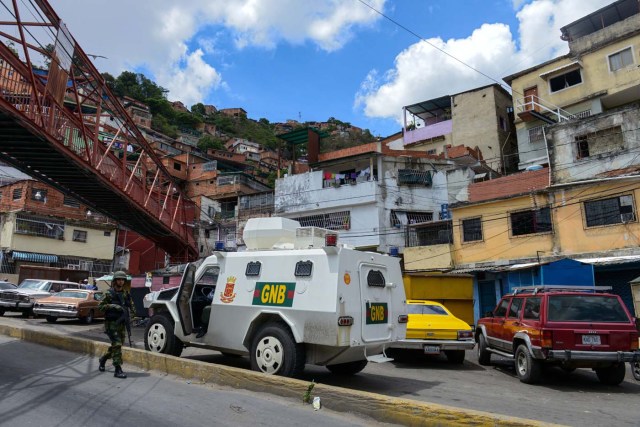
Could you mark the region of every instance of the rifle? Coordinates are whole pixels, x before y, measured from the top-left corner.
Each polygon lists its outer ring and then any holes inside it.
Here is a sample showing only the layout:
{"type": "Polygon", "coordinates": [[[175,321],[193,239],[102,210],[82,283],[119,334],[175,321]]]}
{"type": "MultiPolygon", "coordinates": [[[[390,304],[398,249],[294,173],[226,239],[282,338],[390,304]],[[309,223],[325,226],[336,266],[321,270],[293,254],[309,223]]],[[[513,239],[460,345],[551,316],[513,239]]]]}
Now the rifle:
{"type": "Polygon", "coordinates": [[[128,339],[130,347],[133,348],[131,337],[131,321],[130,316],[129,309],[126,305],[125,301],[121,300],[125,297],[122,295],[120,295],[119,298],[122,303],[121,307],[122,307],[123,312],[121,316],[117,321],[116,324],[120,324],[124,322],[128,336],[128,339]]]}

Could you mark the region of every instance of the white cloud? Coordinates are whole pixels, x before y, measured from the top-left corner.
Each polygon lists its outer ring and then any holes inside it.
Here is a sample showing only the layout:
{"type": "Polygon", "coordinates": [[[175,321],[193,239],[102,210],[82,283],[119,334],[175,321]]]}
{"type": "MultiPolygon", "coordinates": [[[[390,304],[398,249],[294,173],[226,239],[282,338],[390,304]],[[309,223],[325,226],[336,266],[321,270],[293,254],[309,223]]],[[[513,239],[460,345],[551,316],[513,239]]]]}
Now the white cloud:
{"type": "MultiPolygon", "coordinates": [[[[139,1],[117,0],[83,0],[81,7],[75,0],[57,0],[55,10],[67,24],[71,32],[86,52],[106,56],[110,60],[97,64],[99,69],[116,75],[125,70],[143,69],[162,86],[172,89],[181,81],[180,91],[171,90],[170,97],[179,99],[186,104],[197,97],[194,90],[202,90],[198,100],[203,99],[206,92],[224,83],[219,72],[205,63],[206,55],[215,50],[215,39],[201,37],[200,31],[222,26],[232,33],[237,49],[252,45],[270,49],[282,42],[297,44],[309,42],[326,51],[340,49],[350,38],[353,27],[370,25],[381,17],[357,1],[317,0],[311,2],[296,0],[193,0],[177,3],[170,0],[139,1]],[[186,80],[187,70],[200,73],[186,80]]],[[[382,11],[386,0],[367,0],[374,7],[382,11]]]]}
{"type": "Polygon", "coordinates": [[[435,49],[429,43],[443,50],[461,61],[501,82],[501,78],[536,64],[568,52],[567,43],[560,39],[560,28],[612,2],[609,0],[537,0],[524,4],[527,0],[514,0],[514,6],[523,6],[517,14],[519,22],[519,36],[517,40],[505,24],[484,24],[467,38],[444,40],[436,38],[418,42],[397,55],[393,69],[386,71],[381,79],[379,71],[373,70],[366,76],[355,98],[355,108],[362,108],[367,117],[394,118],[401,124],[403,106],[437,97],[456,93],[495,82],[435,49]]]}

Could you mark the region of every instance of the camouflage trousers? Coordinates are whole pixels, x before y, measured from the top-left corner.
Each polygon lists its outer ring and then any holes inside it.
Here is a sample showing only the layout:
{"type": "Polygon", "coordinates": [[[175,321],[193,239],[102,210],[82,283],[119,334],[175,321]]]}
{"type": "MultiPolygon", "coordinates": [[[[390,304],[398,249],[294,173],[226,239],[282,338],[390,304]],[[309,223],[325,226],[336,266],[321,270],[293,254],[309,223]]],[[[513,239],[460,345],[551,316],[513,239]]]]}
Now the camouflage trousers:
{"type": "Polygon", "coordinates": [[[122,366],[122,346],[125,339],[125,324],[118,324],[114,321],[105,321],[105,332],[111,341],[111,345],[103,357],[107,359],[113,358],[113,366],[122,366]]]}

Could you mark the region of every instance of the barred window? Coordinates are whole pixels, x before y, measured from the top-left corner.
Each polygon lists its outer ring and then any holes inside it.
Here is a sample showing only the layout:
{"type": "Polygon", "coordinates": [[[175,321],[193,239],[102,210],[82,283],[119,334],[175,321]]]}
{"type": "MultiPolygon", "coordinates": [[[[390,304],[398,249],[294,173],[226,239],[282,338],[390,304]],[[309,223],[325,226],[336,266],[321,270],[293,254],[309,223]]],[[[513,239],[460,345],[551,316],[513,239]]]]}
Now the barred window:
{"type": "Polygon", "coordinates": [[[433,212],[419,212],[397,211],[391,211],[391,219],[390,217],[392,227],[400,228],[404,225],[411,224],[415,224],[433,221],[433,212]]]}
{"type": "Polygon", "coordinates": [[[73,233],[72,240],[78,242],[82,242],[86,243],[87,239],[87,231],[81,230],[73,230],[73,233]]]}
{"type": "Polygon", "coordinates": [[[334,230],[350,230],[350,211],[343,211],[341,212],[336,212],[324,214],[313,215],[304,217],[294,218],[295,220],[299,222],[301,226],[306,227],[312,226],[334,230]]]}
{"type": "Polygon", "coordinates": [[[367,275],[367,282],[368,286],[375,287],[384,287],[386,283],[385,280],[384,275],[378,270],[371,270],[367,275]]]}
{"type": "Polygon", "coordinates": [[[258,276],[260,275],[261,267],[261,263],[258,261],[254,262],[249,262],[247,265],[245,275],[248,276],[258,276]]]}
{"type": "Polygon", "coordinates": [[[307,277],[311,276],[313,263],[310,261],[300,261],[296,263],[295,270],[295,276],[298,277],[307,277]]]}
{"type": "Polygon", "coordinates": [[[510,214],[511,230],[513,236],[518,236],[531,234],[551,232],[552,228],[550,208],[547,207],[539,209],[514,212],[510,214]]]}
{"type": "Polygon", "coordinates": [[[444,221],[440,222],[415,226],[408,229],[408,246],[412,247],[419,246],[425,246],[445,244],[450,244],[453,242],[452,223],[451,221],[444,221]]]}
{"type": "Polygon", "coordinates": [[[544,141],[544,126],[535,126],[537,127],[533,127],[528,130],[529,139],[529,143],[544,141]]]}
{"type": "Polygon", "coordinates": [[[399,169],[398,174],[397,181],[398,185],[421,185],[430,186],[432,182],[431,173],[428,171],[424,171],[412,169],[399,169]]]}
{"type": "Polygon", "coordinates": [[[65,226],[64,222],[46,218],[23,214],[18,214],[16,218],[15,229],[15,234],[20,234],[31,235],[55,239],[63,239],[65,226]]]}
{"type": "Polygon", "coordinates": [[[584,202],[584,207],[587,227],[591,227],[631,222],[635,222],[636,220],[633,198],[630,194],[618,197],[584,202]]]}
{"type": "Polygon", "coordinates": [[[72,207],[74,208],[78,208],[80,207],[80,203],[76,200],[70,197],[66,196],[64,196],[63,203],[64,206],[72,207]]]}
{"type": "Polygon", "coordinates": [[[13,192],[12,196],[13,200],[17,200],[21,199],[22,195],[22,188],[17,188],[19,189],[14,189],[13,192]]]}
{"type": "Polygon", "coordinates": [[[482,240],[482,228],[481,217],[462,220],[463,242],[477,241],[482,240]]]}

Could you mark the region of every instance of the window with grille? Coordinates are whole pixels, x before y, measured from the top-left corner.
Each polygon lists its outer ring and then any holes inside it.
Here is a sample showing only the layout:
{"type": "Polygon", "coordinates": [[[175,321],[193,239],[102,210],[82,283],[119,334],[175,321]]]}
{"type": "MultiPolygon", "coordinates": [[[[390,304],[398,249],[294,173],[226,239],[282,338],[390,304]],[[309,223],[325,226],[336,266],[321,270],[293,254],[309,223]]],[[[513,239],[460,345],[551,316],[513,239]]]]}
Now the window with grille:
{"type": "Polygon", "coordinates": [[[31,191],[31,200],[42,203],[46,202],[47,194],[47,190],[34,188],[31,191]]]}
{"type": "Polygon", "coordinates": [[[621,126],[615,126],[575,137],[577,153],[577,159],[595,156],[602,154],[608,154],[618,150],[624,149],[624,136],[621,126]]]}
{"type": "Polygon", "coordinates": [[[429,222],[433,222],[433,212],[419,212],[397,211],[391,211],[390,221],[392,227],[400,228],[404,225],[411,224],[415,224],[429,222]]]}
{"type": "Polygon", "coordinates": [[[63,239],[65,226],[64,222],[51,219],[23,214],[18,214],[16,217],[15,228],[14,232],[17,234],[23,234],[55,239],[63,239]]]}
{"type": "Polygon", "coordinates": [[[613,54],[608,57],[609,67],[612,72],[628,67],[634,63],[631,47],[630,47],[623,50],[613,54]]]}
{"type": "Polygon", "coordinates": [[[368,286],[375,287],[384,287],[386,284],[384,276],[379,270],[371,270],[367,275],[367,282],[368,286]]]}
{"type": "Polygon", "coordinates": [[[66,206],[75,208],[79,208],[80,207],[80,203],[76,200],[70,197],[66,196],[64,196],[63,201],[63,205],[66,206]]]}
{"type": "Polygon", "coordinates": [[[425,246],[445,244],[450,244],[453,242],[452,223],[451,221],[443,221],[437,223],[427,224],[409,228],[408,239],[408,246],[412,247],[419,246],[425,246]]]}
{"type": "Polygon", "coordinates": [[[294,273],[296,277],[307,277],[311,276],[313,263],[310,261],[300,261],[296,263],[295,269],[295,273],[294,273]]]}
{"type": "Polygon", "coordinates": [[[550,208],[546,207],[540,209],[515,212],[511,213],[510,217],[512,236],[518,236],[531,234],[551,232],[552,228],[550,208]]]}
{"type": "Polygon", "coordinates": [[[598,200],[584,202],[584,208],[586,223],[587,227],[591,227],[616,224],[631,222],[635,222],[636,220],[633,198],[631,195],[623,195],[623,196],[598,200]]]}
{"type": "Polygon", "coordinates": [[[79,230],[73,230],[73,233],[72,240],[76,242],[82,242],[86,243],[87,239],[87,231],[79,230]]]}
{"type": "Polygon", "coordinates": [[[582,83],[582,77],[581,72],[579,68],[572,70],[565,73],[549,79],[550,92],[556,92],[582,83]]]}
{"type": "Polygon", "coordinates": [[[482,240],[482,228],[481,217],[462,220],[462,225],[463,241],[466,242],[477,241],[482,240]]]}
{"type": "Polygon", "coordinates": [[[430,171],[424,171],[412,169],[399,169],[398,174],[397,181],[398,185],[421,185],[430,186],[432,182],[431,175],[430,171]]]}
{"type": "Polygon", "coordinates": [[[544,126],[535,126],[537,127],[533,127],[528,130],[529,138],[529,143],[544,141],[544,129],[543,131],[544,126]]]}
{"type": "Polygon", "coordinates": [[[336,212],[324,214],[313,215],[304,217],[294,218],[295,220],[299,222],[301,226],[306,227],[312,226],[334,230],[346,230],[350,229],[350,211],[342,211],[340,212],[336,212]]]}
{"type": "Polygon", "coordinates": [[[261,264],[258,260],[257,262],[249,262],[247,265],[245,275],[248,276],[259,276],[260,274],[261,268],[261,264]]]}
{"type": "Polygon", "coordinates": [[[17,200],[21,199],[22,195],[22,189],[20,188],[18,189],[14,189],[13,191],[12,198],[13,200],[17,200]]]}

